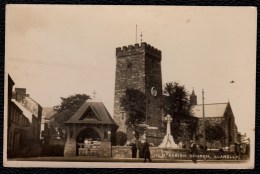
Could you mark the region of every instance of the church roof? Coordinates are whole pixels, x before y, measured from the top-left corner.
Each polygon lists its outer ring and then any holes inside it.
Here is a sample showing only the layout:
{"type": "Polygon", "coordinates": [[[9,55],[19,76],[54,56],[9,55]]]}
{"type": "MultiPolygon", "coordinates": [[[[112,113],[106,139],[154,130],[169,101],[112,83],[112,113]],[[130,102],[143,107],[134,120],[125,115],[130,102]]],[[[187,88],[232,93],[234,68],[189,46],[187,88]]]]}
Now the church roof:
{"type": "Polygon", "coordinates": [[[98,100],[88,99],[79,109],[69,120],[64,123],[80,123],[99,124],[113,124],[117,126],[117,124],[116,124],[107,110],[105,106],[102,102],[98,100]],[[92,114],[89,114],[90,113],[92,114]]]}
{"type": "MultiPolygon", "coordinates": [[[[228,105],[228,103],[216,103],[212,104],[204,104],[205,113],[205,117],[223,117],[225,112],[228,105]]],[[[198,104],[200,105],[194,105],[192,108],[192,113],[193,113],[195,117],[202,118],[203,116],[203,111],[202,104],[198,104]]]]}
{"type": "Polygon", "coordinates": [[[195,93],[193,88],[192,93],[192,94],[190,95],[195,96],[195,93]]]}

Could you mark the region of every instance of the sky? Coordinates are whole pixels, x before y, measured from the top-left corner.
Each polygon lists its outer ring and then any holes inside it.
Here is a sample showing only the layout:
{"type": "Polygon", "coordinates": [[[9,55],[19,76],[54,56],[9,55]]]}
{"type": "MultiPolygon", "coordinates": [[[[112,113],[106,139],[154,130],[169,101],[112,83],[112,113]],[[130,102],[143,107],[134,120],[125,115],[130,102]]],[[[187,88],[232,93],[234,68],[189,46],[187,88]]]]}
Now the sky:
{"type": "Polygon", "coordinates": [[[15,87],[26,88],[31,97],[44,107],[51,107],[60,103],[60,97],[67,97],[74,94],[87,94],[93,96],[93,90],[97,91],[96,98],[101,99],[104,103],[111,115],[113,115],[115,72],[116,59],[115,54],[115,48],[135,44],[136,38],[136,24],[137,26],[137,43],[141,42],[140,35],[142,31],[142,40],[162,51],[162,63],[161,61],[163,83],[170,82],[178,82],[186,87],[190,94],[193,88],[198,98],[198,103],[202,103],[201,90],[205,90],[205,103],[223,103],[230,102],[235,117],[239,132],[245,133],[249,136],[254,134],[255,120],[256,39],[256,9],[251,7],[196,7],[152,6],[111,6],[45,5],[7,5],[6,16],[6,33],[5,72],[10,74],[15,83],[15,87]]]}

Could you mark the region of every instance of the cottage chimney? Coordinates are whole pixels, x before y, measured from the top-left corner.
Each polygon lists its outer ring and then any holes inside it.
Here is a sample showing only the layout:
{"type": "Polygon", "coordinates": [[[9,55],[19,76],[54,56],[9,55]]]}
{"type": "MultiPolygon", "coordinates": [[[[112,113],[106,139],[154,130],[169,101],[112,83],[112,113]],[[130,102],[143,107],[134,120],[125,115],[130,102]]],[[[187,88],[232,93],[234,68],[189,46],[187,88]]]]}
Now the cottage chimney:
{"type": "Polygon", "coordinates": [[[26,95],[26,88],[15,88],[15,99],[19,102],[23,100],[26,95]]]}

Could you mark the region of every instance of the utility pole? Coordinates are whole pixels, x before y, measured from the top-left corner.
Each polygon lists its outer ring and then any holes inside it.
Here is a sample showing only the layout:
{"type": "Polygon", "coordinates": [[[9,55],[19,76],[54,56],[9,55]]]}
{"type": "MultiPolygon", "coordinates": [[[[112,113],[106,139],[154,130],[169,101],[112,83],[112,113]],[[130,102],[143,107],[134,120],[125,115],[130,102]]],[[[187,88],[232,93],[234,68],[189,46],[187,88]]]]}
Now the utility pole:
{"type": "Polygon", "coordinates": [[[135,39],[135,43],[137,43],[137,24],[136,26],[136,32],[135,39]]]}
{"type": "Polygon", "coordinates": [[[205,113],[204,98],[204,89],[202,89],[202,104],[203,118],[203,145],[205,149],[206,145],[206,132],[205,129],[206,131],[205,118],[205,113]]]}

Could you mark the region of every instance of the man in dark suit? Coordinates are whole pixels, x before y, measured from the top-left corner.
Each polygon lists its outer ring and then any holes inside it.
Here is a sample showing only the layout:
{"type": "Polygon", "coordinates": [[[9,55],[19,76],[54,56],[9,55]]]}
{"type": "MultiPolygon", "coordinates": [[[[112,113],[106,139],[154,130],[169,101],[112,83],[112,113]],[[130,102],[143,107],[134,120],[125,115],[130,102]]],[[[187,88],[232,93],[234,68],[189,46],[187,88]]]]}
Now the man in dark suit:
{"type": "Polygon", "coordinates": [[[192,156],[192,159],[193,163],[197,163],[197,159],[198,151],[197,145],[193,142],[191,142],[191,144],[190,148],[191,152],[190,152],[192,156]]]}
{"type": "Polygon", "coordinates": [[[144,162],[146,162],[146,159],[149,159],[150,163],[151,161],[150,155],[149,144],[146,140],[147,139],[144,139],[145,143],[144,141],[143,150],[144,158],[144,162]]]}
{"type": "Polygon", "coordinates": [[[134,142],[131,144],[132,148],[132,158],[136,158],[137,154],[137,147],[135,142],[134,142]]]}

